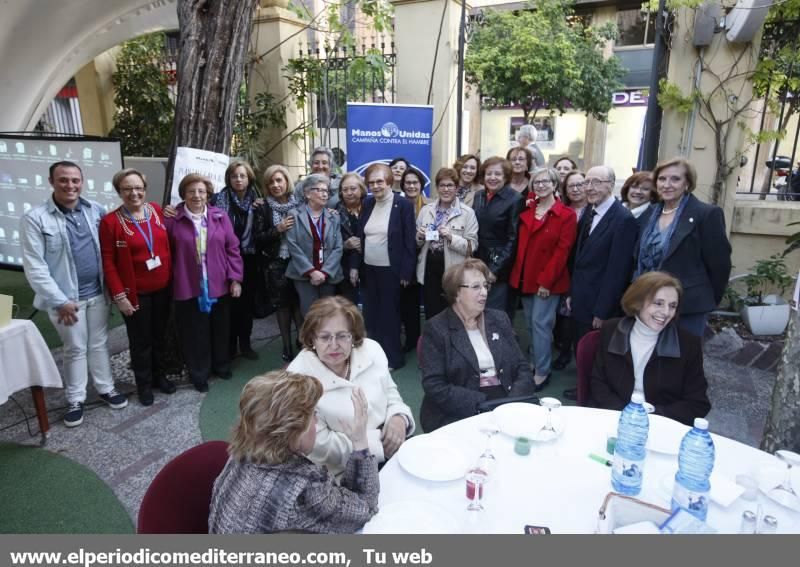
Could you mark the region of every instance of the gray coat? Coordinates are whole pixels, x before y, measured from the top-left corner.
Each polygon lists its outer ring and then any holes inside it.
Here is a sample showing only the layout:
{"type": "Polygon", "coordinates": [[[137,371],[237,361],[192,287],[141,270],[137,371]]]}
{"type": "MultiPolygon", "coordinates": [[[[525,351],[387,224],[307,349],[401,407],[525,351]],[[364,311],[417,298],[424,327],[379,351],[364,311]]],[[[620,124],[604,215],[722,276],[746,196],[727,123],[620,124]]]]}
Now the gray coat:
{"type": "MultiPolygon", "coordinates": [[[[286,272],[286,277],[295,280],[307,280],[309,272],[314,269],[312,258],[314,241],[307,207],[302,205],[289,213],[296,218],[294,225],[286,232],[288,249],[290,254],[290,260],[286,272]]],[[[324,227],[322,272],[328,275],[327,283],[335,284],[340,282],[343,278],[341,263],[343,248],[339,215],[326,208],[323,211],[324,227]]]]}
{"type": "Polygon", "coordinates": [[[376,457],[370,455],[365,458],[350,456],[340,486],[325,467],[315,464],[303,457],[296,457],[277,465],[262,465],[239,462],[230,458],[214,484],[209,519],[209,533],[222,534],[270,533],[290,531],[321,533],[352,533],[361,528],[377,511],[379,483],[376,457]]]}
{"type": "MultiPolygon", "coordinates": [[[[428,321],[424,328],[422,342],[422,385],[425,392],[420,412],[420,420],[424,431],[429,432],[452,422],[475,415],[479,403],[487,399],[486,394],[480,391],[480,371],[477,358],[464,325],[452,308],[448,308],[428,321]]],[[[494,359],[497,375],[508,396],[518,396],[534,394],[534,383],[530,366],[520,349],[515,338],[513,329],[505,312],[486,308],[484,315],[485,332],[488,345],[494,359]]]]}

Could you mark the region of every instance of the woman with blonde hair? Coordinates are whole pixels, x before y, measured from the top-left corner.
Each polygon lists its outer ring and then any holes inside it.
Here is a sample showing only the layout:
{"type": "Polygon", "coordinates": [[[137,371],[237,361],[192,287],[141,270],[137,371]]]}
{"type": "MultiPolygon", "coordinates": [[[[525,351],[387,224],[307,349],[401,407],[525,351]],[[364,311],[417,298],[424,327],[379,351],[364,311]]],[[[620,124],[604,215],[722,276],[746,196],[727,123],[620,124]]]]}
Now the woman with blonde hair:
{"type": "Polygon", "coordinates": [[[229,449],[230,458],[214,484],[209,519],[209,533],[269,533],[289,531],[319,533],[352,533],[361,528],[377,511],[379,484],[376,458],[369,453],[366,430],[367,416],[367,400],[361,388],[352,389],[351,397],[354,414],[341,422],[340,426],[353,445],[340,483],[322,466],[314,464],[306,457],[314,447],[316,434],[315,410],[323,392],[321,382],[309,376],[282,371],[275,371],[251,379],[243,389],[239,404],[240,416],[234,429],[229,449]]]}
{"type": "Polygon", "coordinates": [[[465,154],[458,158],[453,166],[459,177],[458,197],[460,201],[470,207],[472,207],[475,193],[484,187],[478,182],[478,176],[481,166],[481,162],[478,156],[474,154],[465,154]]]}

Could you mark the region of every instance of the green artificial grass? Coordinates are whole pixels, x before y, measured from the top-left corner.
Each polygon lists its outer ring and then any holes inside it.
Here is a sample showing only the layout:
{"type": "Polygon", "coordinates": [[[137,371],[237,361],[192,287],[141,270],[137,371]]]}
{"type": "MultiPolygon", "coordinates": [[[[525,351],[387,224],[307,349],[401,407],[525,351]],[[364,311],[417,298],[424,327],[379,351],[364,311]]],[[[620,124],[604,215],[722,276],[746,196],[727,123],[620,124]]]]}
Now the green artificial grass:
{"type": "MultiPolygon", "coordinates": [[[[14,314],[14,318],[27,319],[36,311],[33,305],[34,292],[28,284],[23,272],[4,269],[0,269],[0,293],[13,296],[13,303],[20,307],[14,314]]],[[[49,319],[47,313],[38,310],[32,320],[44,338],[49,348],[54,348],[62,345],[62,341],[49,319]]],[[[108,328],[113,328],[123,323],[122,317],[117,309],[113,308],[108,328]]]]}
{"type": "Polygon", "coordinates": [[[119,533],[126,534],[135,533],[135,529],[126,511],[108,486],[89,469],[69,459],[42,449],[0,442],[0,486],[4,487],[0,499],[0,533],[80,534],[119,533]]]}

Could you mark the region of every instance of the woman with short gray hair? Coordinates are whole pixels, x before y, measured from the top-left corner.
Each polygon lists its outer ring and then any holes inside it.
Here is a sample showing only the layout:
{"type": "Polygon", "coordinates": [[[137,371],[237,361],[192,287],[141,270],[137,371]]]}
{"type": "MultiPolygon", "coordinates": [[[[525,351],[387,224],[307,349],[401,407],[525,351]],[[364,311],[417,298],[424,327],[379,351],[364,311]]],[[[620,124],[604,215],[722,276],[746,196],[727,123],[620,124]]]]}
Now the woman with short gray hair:
{"type": "Polygon", "coordinates": [[[286,277],[292,280],[299,297],[301,313],[304,317],[312,303],[318,298],[335,295],[335,285],[343,279],[341,264],[343,248],[339,216],[326,207],[330,193],[330,181],[327,176],[320,174],[311,174],[302,181],[302,189],[306,202],[290,213],[295,217],[294,223],[287,233],[287,242],[290,258],[286,273],[286,277]]]}

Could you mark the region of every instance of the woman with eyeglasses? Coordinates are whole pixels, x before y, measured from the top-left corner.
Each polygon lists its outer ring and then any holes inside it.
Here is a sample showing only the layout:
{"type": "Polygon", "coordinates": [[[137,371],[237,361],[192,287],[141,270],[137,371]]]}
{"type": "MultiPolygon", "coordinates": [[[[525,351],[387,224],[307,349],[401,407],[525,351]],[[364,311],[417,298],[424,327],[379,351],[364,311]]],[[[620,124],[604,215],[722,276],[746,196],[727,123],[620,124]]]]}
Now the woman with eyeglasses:
{"type": "Polygon", "coordinates": [[[369,451],[381,463],[391,458],[408,436],[414,431],[415,425],[411,410],[403,401],[389,371],[388,361],[380,345],[366,336],[364,321],[357,307],[344,298],[337,296],[321,299],[314,303],[308,313],[300,333],[300,339],[305,347],[286,370],[311,376],[322,382],[324,392],[317,405],[316,441],[308,457],[314,462],[326,466],[331,473],[338,476],[343,473],[353,450],[353,444],[341,426],[352,416],[350,400],[353,389],[360,388],[368,401],[367,436],[369,451]]]}
{"type": "Polygon", "coordinates": [[[287,242],[290,259],[286,271],[286,277],[292,280],[299,298],[301,314],[305,316],[314,301],[322,297],[335,295],[336,286],[343,278],[341,263],[343,248],[339,217],[326,207],[330,192],[330,179],[321,174],[311,174],[303,180],[302,189],[307,202],[289,213],[296,219],[287,233],[287,242]]]}
{"type": "Polygon", "coordinates": [[[442,288],[442,278],[446,269],[453,265],[464,261],[477,246],[478,224],[474,212],[469,207],[463,206],[456,195],[458,179],[457,171],[450,168],[441,168],[435,176],[438,198],[423,208],[418,217],[416,239],[420,251],[417,263],[417,282],[423,286],[423,291],[426,319],[432,318],[447,307],[442,288]]]}
{"type": "Polygon", "coordinates": [[[518,346],[510,321],[504,311],[485,308],[494,276],[482,261],[468,257],[464,262],[448,267],[443,277],[443,290],[450,306],[425,324],[422,341],[421,371],[424,396],[420,412],[421,425],[426,433],[450,423],[475,415],[481,402],[532,394],[535,387],[529,364],[518,346]]]}
{"type": "Polygon", "coordinates": [[[519,236],[516,256],[509,280],[511,286],[521,293],[526,323],[531,339],[530,350],[530,360],[534,370],[535,391],[540,391],[549,383],[551,372],[553,330],[557,308],[561,297],[569,291],[570,281],[567,263],[575,239],[577,221],[574,212],[554,198],[561,177],[555,168],[540,168],[533,171],[531,187],[536,197],[521,214],[519,236]]]}
{"type": "Polygon", "coordinates": [[[401,342],[401,290],[409,285],[413,278],[416,256],[414,207],[405,197],[392,192],[393,173],[386,164],[373,163],[365,170],[365,181],[372,194],[365,201],[359,221],[358,234],[361,239],[363,252],[360,270],[351,269],[351,277],[358,278],[361,283],[362,298],[367,330],[370,336],[380,344],[387,356],[390,368],[397,369],[405,365],[405,355],[401,342]]]}
{"type": "Polygon", "coordinates": [[[534,160],[531,151],[524,147],[515,147],[508,150],[506,159],[511,165],[511,176],[509,181],[509,185],[524,198],[527,198],[529,191],[530,172],[534,164],[534,160]]]}

